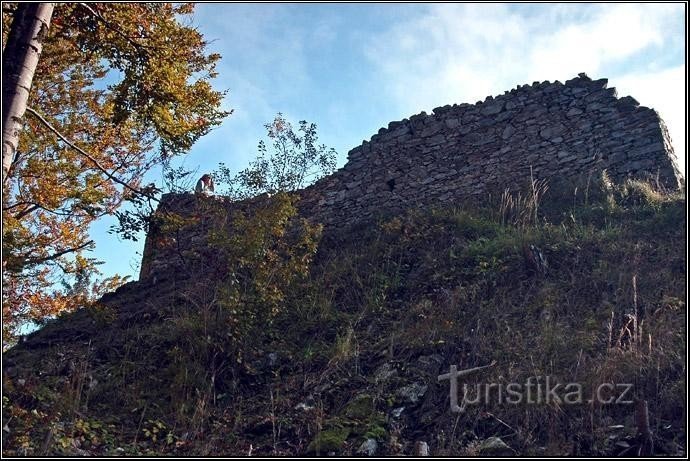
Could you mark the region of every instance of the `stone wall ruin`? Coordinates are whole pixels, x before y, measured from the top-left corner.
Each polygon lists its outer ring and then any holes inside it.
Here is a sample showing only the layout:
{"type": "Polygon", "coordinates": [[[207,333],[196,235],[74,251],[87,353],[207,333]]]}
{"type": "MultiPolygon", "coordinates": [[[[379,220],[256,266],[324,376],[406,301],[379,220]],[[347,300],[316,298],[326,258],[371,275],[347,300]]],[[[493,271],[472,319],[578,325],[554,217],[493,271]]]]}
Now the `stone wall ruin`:
{"type": "MultiPolygon", "coordinates": [[[[440,107],[433,110],[433,114],[420,113],[404,120],[392,122],[367,141],[349,151],[347,164],[333,174],[300,191],[300,214],[329,227],[346,227],[351,224],[410,207],[451,204],[455,201],[479,198],[509,188],[513,190],[524,188],[531,179],[572,178],[596,173],[605,169],[613,180],[620,181],[626,178],[651,178],[667,189],[678,190],[683,183],[665,124],[655,110],[641,106],[630,96],[618,98],[615,88],[607,88],[607,79],[592,80],[584,74],[563,83],[548,81],[521,86],[481,102],[440,107]]],[[[159,236],[148,235],[141,272],[143,278],[167,269],[174,259],[167,251],[158,250],[154,242],[159,236]]],[[[192,194],[166,194],[160,205],[186,214],[195,207],[192,194]]],[[[200,229],[195,235],[186,236],[186,246],[202,244],[205,231],[200,229]]]]}

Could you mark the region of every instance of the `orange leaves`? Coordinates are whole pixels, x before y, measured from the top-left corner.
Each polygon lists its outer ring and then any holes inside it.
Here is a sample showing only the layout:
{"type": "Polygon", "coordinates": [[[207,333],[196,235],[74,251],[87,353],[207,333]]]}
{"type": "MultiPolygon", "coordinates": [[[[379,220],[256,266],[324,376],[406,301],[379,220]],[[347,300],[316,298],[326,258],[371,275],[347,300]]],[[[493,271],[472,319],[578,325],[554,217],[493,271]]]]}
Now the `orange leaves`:
{"type": "Polygon", "coordinates": [[[180,4],[176,4],[176,7],[174,11],[176,14],[180,14],[185,15],[193,13],[195,7],[195,3],[178,3],[180,4]]]}
{"type": "Polygon", "coordinates": [[[68,268],[79,275],[75,284],[62,283],[62,288],[58,288],[54,272],[48,267],[44,267],[31,273],[30,276],[9,277],[7,273],[3,273],[3,340],[5,345],[10,341],[18,328],[27,326],[27,322],[34,322],[39,323],[47,318],[54,318],[62,313],[95,306],[98,299],[104,294],[114,290],[125,282],[126,278],[117,276],[98,281],[90,281],[91,277],[99,273],[93,266],[93,261],[79,257],[72,261],[64,261],[68,268]]]}
{"type": "Polygon", "coordinates": [[[278,114],[270,125],[267,126],[268,132],[268,137],[274,138],[282,132],[287,129],[291,129],[290,125],[282,116],[282,114],[278,114]]]}
{"type": "Polygon", "coordinates": [[[103,215],[114,212],[127,195],[121,183],[138,185],[143,175],[159,161],[161,148],[168,156],[186,153],[196,141],[229,114],[219,109],[225,93],[213,89],[210,80],[220,55],[207,53],[205,41],[198,31],[183,24],[180,17],[193,12],[193,4],[149,3],[60,3],[55,8],[52,31],[46,39],[33,83],[29,104],[65,137],[89,154],[90,159],[68,147],[38,121],[28,116],[21,136],[19,158],[13,167],[11,181],[3,200],[3,266],[12,270],[3,277],[15,287],[4,293],[3,298],[18,316],[35,318],[72,308],[70,301],[81,300],[74,290],[62,291],[54,287],[63,280],[71,286],[80,282],[82,274],[96,275],[95,262],[85,257],[89,225],[103,215]]]}

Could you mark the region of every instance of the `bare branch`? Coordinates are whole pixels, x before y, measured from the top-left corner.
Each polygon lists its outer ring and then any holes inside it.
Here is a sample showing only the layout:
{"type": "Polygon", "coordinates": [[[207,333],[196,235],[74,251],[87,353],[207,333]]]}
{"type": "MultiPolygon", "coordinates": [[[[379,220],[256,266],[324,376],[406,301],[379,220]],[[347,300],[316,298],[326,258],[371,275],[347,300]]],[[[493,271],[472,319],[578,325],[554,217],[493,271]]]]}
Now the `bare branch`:
{"type": "MultiPolygon", "coordinates": [[[[41,209],[56,216],[71,217],[75,214],[73,211],[59,211],[59,209],[51,209],[44,206],[40,204],[35,202],[31,202],[31,206],[21,211],[14,216],[15,220],[20,220],[33,212],[38,209],[41,209]]],[[[95,216],[102,216],[106,213],[100,213],[95,216]]]]}
{"type": "Polygon", "coordinates": [[[1,209],[6,212],[20,206],[31,205],[33,204],[33,202],[23,201],[19,201],[15,203],[4,207],[1,209]]]}
{"type": "Polygon", "coordinates": [[[100,165],[98,161],[89,154],[71,142],[54,127],[42,116],[32,108],[27,107],[26,111],[35,117],[66,144],[73,149],[91,161],[96,167],[99,170],[112,180],[126,188],[137,195],[143,196],[158,202],[159,200],[151,195],[145,193],[139,190],[134,188],[125,182],[113,175],[100,165]]]}
{"type": "Polygon", "coordinates": [[[43,207],[35,203],[33,203],[28,207],[16,214],[14,217],[17,221],[21,219],[25,216],[32,213],[34,211],[43,207]]]}
{"type": "Polygon", "coordinates": [[[29,258],[25,259],[25,263],[33,264],[37,264],[45,262],[51,260],[56,259],[68,253],[76,252],[84,248],[93,244],[95,242],[92,240],[90,240],[77,247],[65,249],[58,252],[52,255],[38,258],[29,258]]]}

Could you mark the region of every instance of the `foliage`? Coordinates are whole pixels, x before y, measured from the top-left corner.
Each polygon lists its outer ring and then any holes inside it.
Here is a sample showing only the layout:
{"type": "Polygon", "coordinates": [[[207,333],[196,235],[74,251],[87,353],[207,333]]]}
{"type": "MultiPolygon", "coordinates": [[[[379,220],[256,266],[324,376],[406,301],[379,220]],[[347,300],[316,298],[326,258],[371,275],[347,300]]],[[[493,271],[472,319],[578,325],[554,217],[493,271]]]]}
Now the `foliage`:
{"type": "MultiPolygon", "coordinates": [[[[156,214],[158,201],[157,196],[161,193],[186,193],[194,189],[198,168],[188,171],[183,165],[174,167],[170,159],[163,159],[162,166],[163,187],[161,189],[152,183],[140,188],[141,194],[129,194],[124,200],[126,209],[122,211],[118,210],[114,212],[117,219],[116,224],[112,225],[108,232],[127,240],[137,241],[142,234],[148,235],[153,226],[160,225],[161,213],[156,214]]],[[[169,211],[164,219],[177,219],[181,217],[173,217],[169,211]]]]}
{"type": "MultiPolygon", "coordinates": [[[[187,281],[159,282],[148,297],[142,286],[120,301],[144,320],[91,332],[95,356],[89,371],[100,383],[80,401],[79,416],[83,421],[113,417],[124,433],[116,439],[128,452],[256,455],[355,454],[367,438],[377,439],[377,455],[410,454],[416,440],[427,440],[433,455],[476,454],[483,440],[498,436],[520,455],[612,455],[635,443],[634,407],[627,405],[537,403],[533,404],[469,403],[462,418],[448,410],[448,387],[437,382],[450,365],[466,368],[498,362],[470,382],[487,383],[525,383],[528,377],[551,376],[553,381],[581,383],[587,399],[600,383],[635,383],[631,395],[648,401],[657,454],[676,455],[685,451],[686,276],[684,254],[678,250],[686,231],[685,197],[646,194],[642,185],[622,184],[604,188],[601,194],[571,196],[554,210],[546,197],[528,220],[503,219],[501,204],[464,204],[462,209],[413,210],[369,224],[339,230],[322,238],[305,277],[281,280],[306,251],[295,244],[305,239],[304,228],[295,220],[287,198],[271,204],[264,196],[248,202],[233,219],[219,207],[217,217],[230,223],[212,239],[223,268],[209,267],[187,281]],[[531,272],[522,251],[525,242],[540,249],[549,264],[546,273],[531,272]],[[416,404],[401,395],[400,389],[428,383],[428,389],[416,404]],[[286,226],[264,221],[265,215],[293,216],[286,226]],[[156,420],[165,425],[152,442],[153,428],[156,420]]],[[[10,421],[6,454],[15,454],[24,443],[40,444],[54,419],[42,415],[59,405],[45,400],[30,378],[21,386],[18,379],[40,375],[45,387],[61,388],[49,380],[63,378],[48,365],[66,350],[83,357],[84,337],[72,339],[75,324],[66,322],[42,338],[64,338],[56,352],[39,352],[32,339],[5,358],[25,365],[25,370],[11,372],[8,415],[25,415],[10,421]]],[[[209,207],[223,203],[209,199],[209,207]]]]}
{"type": "Polygon", "coordinates": [[[146,421],[146,425],[143,427],[142,431],[145,437],[149,439],[154,443],[163,440],[168,445],[174,442],[174,438],[173,433],[169,431],[169,429],[163,421],[159,420],[150,420],[150,419],[146,421]]]}
{"type": "Polygon", "coordinates": [[[316,251],[321,233],[321,225],[311,225],[307,220],[296,218],[295,197],[280,191],[264,204],[259,205],[248,214],[244,212],[235,212],[231,218],[232,233],[216,233],[211,236],[211,245],[218,249],[226,266],[226,282],[222,285],[219,296],[220,305],[227,313],[223,327],[226,333],[236,344],[234,355],[237,361],[242,361],[247,341],[251,340],[254,344],[271,325],[273,321],[285,308],[285,297],[294,282],[308,275],[311,261],[316,251]]]}
{"type": "MultiPolygon", "coordinates": [[[[265,352],[265,345],[276,335],[272,332],[275,319],[287,313],[287,295],[296,291],[296,285],[307,278],[320,239],[321,226],[312,224],[296,216],[295,196],[280,192],[271,197],[248,202],[245,208],[226,209],[223,200],[201,197],[196,205],[204,222],[218,224],[208,237],[209,254],[185,254],[182,271],[202,277],[184,297],[191,307],[172,317],[171,332],[166,329],[151,340],[156,344],[164,337],[176,338],[177,342],[169,348],[162,362],[167,364],[165,381],[169,384],[178,415],[191,420],[192,431],[197,431],[198,410],[234,388],[242,375],[255,373],[255,359],[265,352]]],[[[156,216],[156,224],[163,235],[177,236],[176,232],[200,224],[192,218],[186,219],[174,214],[156,216]]],[[[138,347],[145,347],[141,339],[137,339],[138,347]]]]}
{"type": "Polygon", "coordinates": [[[142,232],[148,234],[156,208],[158,201],[156,197],[162,190],[152,183],[140,188],[141,194],[129,194],[122,202],[127,204],[113,213],[117,218],[116,224],[112,225],[108,232],[126,240],[137,241],[142,232]]]}
{"type": "Polygon", "coordinates": [[[249,167],[233,176],[228,167],[221,163],[218,171],[214,174],[219,184],[226,184],[229,190],[226,195],[237,198],[248,198],[264,193],[290,192],[299,189],[324,176],[332,173],[335,169],[337,152],[333,149],[319,143],[315,124],[303,120],[299,122],[299,127],[296,131],[290,123],[279,112],[272,123],[264,125],[269,139],[270,150],[262,139],[259,143],[257,158],[251,162],[249,167]]]}
{"type": "MultiPolygon", "coordinates": [[[[57,282],[95,273],[96,262],[82,255],[93,246],[88,237],[89,225],[102,216],[114,213],[140,184],[143,174],[156,164],[187,152],[195,142],[228,115],[220,106],[224,93],[213,90],[210,81],[216,76],[215,66],[221,56],[207,52],[207,43],[196,29],[184,23],[194,9],[192,4],[150,3],[63,3],[56,5],[49,33],[34,77],[29,104],[43,119],[84,152],[69,147],[37,116],[26,113],[19,149],[3,192],[3,287],[3,308],[10,318],[21,317],[39,318],[77,307],[78,303],[66,291],[55,288],[57,282]]],[[[8,29],[13,17],[11,4],[3,4],[3,30],[8,29]]],[[[131,223],[125,214],[120,214],[124,229],[131,223]]],[[[146,197],[153,192],[151,188],[142,190],[146,197]]]]}
{"type": "Polygon", "coordinates": [[[317,455],[334,451],[340,451],[347,438],[350,433],[350,429],[345,427],[336,427],[320,432],[315,439],[311,442],[307,448],[307,453],[314,453],[317,455]]]}
{"type": "Polygon", "coordinates": [[[100,273],[97,266],[100,262],[77,255],[70,261],[63,261],[60,270],[73,270],[73,280],[62,278],[57,280],[51,276],[51,265],[27,272],[27,276],[15,277],[7,277],[3,282],[3,294],[8,296],[3,299],[3,350],[14,343],[13,339],[20,328],[32,325],[39,325],[61,313],[81,308],[96,307],[98,299],[103,295],[114,290],[126,281],[128,277],[114,276],[101,280],[97,278],[100,273]],[[50,285],[54,287],[58,281],[61,288],[48,291],[43,287],[50,285]]]}

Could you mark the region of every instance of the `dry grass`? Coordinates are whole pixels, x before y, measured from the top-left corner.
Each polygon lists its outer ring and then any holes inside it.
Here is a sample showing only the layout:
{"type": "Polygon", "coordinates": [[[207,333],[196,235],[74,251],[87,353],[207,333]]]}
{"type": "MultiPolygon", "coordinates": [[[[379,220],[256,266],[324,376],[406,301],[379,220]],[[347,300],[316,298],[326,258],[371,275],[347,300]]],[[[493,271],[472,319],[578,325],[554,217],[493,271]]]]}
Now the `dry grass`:
{"type": "MultiPolygon", "coordinates": [[[[520,455],[616,455],[615,441],[632,441],[636,428],[634,408],[628,405],[500,404],[469,405],[463,415],[449,413],[447,388],[435,379],[451,365],[466,368],[498,363],[467,383],[525,383],[530,377],[549,376],[562,382],[580,382],[588,396],[604,383],[633,383],[633,397],[649,402],[650,425],[662,453],[672,455],[683,449],[685,364],[685,260],[679,249],[685,236],[685,198],[665,195],[640,182],[610,185],[605,177],[589,183],[558,204],[549,202],[546,182],[534,181],[527,195],[506,193],[496,207],[455,210],[414,211],[339,236],[336,242],[320,248],[308,277],[287,289],[279,315],[260,334],[245,338],[247,349],[242,366],[229,366],[230,341],[217,326],[222,290],[199,281],[175,288],[175,297],[146,301],[139,320],[118,332],[94,340],[87,366],[73,376],[70,401],[76,410],[96,418],[112,418],[124,428],[117,441],[133,454],[303,455],[311,442],[325,431],[348,435],[336,453],[353,455],[365,438],[377,436],[381,455],[411,454],[416,441],[427,441],[433,455],[478,455],[482,440],[498,436],[520,455]],[[163,420],[175,436],[171,445],[142,439],[138,422],[163,420]],[[549,263],[546,273],[531,272],[523,254],[524,245],[534,245],[549,263]],[[348,405],[365,393],[373,407],[358,419],[346,416],[348,405]],[[414,405],[400,396],[399,389],[414,384],[427,384],[427,391],[414,405]],[[89,375],[100,383],[86,399],[89,375]],[[391,374],[384,379],[373,378],[386,365],[391,374]],[[624,426],[612,439],[610,426],[624,426]],[[274,365],[267,359],[270,353],[278,354],[274,365]]],[[[42,403],[14,385],[4,412],[19,419],[20,409],[52,408],[61,400],[54,395],[42,403]]],[[[43,440],[48,426],[13,425],[7,452],[15,453],[27,433],[34,445],[43,440]]],[[[23,351],[26,367],[36,366],[38,354],[23,351]]],[[[113,446],[94,446],[92,452],[106,455],[113,446]]],[[[47,454],[65,454],[49,443],[47,454]]]]}

